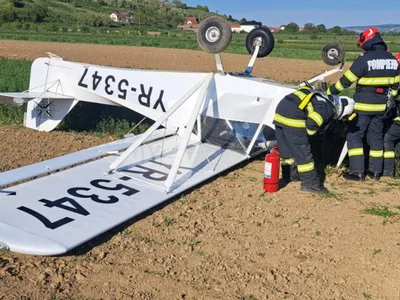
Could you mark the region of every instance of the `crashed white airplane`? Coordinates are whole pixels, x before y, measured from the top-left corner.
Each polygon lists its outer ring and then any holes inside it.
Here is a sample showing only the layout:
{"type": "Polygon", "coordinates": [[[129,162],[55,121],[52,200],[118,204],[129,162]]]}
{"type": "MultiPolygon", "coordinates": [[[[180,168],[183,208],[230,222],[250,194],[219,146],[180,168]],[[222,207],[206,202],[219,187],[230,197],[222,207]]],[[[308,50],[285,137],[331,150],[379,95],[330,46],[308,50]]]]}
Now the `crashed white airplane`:
{"type": "Polygon", "coordinates": [[[266,57],[274,49],[274,37],[267,28],[257,28],[250,32],[246,39],[246,47],[252,56],[246,70],[241,73],[226,73],[223,69],[220,54],[229,44],[232,36],[230,27],[223,19],[212,17],[203,21],[198,32],[198,42],[202,49],[215,55],[217,70],[211,73],[155,71],[108,67],[67,61],[54,55],[37,59],[32,63],[29,90],[21,93],[0,93],[0,102],[16,105],[27,104],[24,125],[30,129],[49,132],[54,129],[79,101],[83,101],[124,107],[137,112],[155,122],[143,135],[128,136],[121,140],[8,171],[0,174],[0,248],[15,252],[34,255],[56,255],[65,253],[110,229],[258,154],[275,146],[273,117],[276,106],[281,99],[301,85],[315,82],[324,83],[324,78],[343,69],[344,52],[340,45],[331,42],[323,50],[323,59],[328,65],[337,67],[299,84],[298,86],[255,77],[250,74],[257,57],[266,57]]]}

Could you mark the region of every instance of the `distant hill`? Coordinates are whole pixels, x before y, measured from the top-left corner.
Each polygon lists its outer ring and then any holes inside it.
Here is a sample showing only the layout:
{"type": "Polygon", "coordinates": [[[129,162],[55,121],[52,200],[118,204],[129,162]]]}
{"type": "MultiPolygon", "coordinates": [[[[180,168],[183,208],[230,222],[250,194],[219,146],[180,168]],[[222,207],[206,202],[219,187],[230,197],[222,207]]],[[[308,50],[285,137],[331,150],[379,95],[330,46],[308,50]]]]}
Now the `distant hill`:
{"type": "MultiPolygon", "coordinates": [[[[110,17],[111,13],[115,12],[125,16],[129,16],[129,25],[136,26],[142,28],[172,29],[184,22],[184,17],[189,16],[197,17],[200,21],[211,15],[221,15],[216,13],[209,11],[208,7],[200,5],[194,6],[189,6],[179,0],[173,0],[169,1],[161,0],[72,0],[63,0],[59,1],[53,0],[0,0],[0,25],[14,23],[32,24],[21,27],[26,28],[42,24],[62,26],[66,28],[87,26],[92,27],[118,27],[127,23],[127,18],[119,22],[112,21],[110,17]]],[[[233,22],[238,21],[229,16],[223,15],[228,21],[233,22]]]]}
{"type": "Polygon", "coordinates": [[[381,25],[371,25],[361,26],[357,26],[341,27],[344,29],[348,29],[346,30],[357,32],[359,33],[363,31],[369,27],[375,27],[381,31],[382,32],[396,32],[400,33],[400,24],[385,24],[381,25]]]}

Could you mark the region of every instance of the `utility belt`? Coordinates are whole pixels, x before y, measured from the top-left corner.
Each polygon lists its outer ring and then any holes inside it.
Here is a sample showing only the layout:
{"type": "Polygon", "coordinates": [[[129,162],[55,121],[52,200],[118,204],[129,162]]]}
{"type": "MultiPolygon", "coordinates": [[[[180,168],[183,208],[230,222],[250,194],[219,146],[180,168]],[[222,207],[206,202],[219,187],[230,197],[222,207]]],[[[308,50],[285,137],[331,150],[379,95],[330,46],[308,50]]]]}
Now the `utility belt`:
{"type": "Polygon", "coordinates": [[[373,93],[381,95],[388,95],[390,92],[390,87],[384,86],[380,87],[376,87],[366,86],[357,85],[356,88],[356,92],[373,93]]]}

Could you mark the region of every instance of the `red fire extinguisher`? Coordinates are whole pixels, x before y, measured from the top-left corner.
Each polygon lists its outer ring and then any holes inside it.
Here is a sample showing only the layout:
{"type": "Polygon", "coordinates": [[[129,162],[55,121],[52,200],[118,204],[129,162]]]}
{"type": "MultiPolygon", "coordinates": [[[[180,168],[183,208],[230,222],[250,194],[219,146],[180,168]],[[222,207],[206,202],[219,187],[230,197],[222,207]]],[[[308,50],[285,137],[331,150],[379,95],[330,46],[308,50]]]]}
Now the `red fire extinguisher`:
{"type": "Polygon", "coordinates": [[[279,187],[279,177],[280,157],[278,149],[278,148],[274,147],[265,157],[264,181],[264,191],[267,192],[273,193],[278,191],[279,187]]]}

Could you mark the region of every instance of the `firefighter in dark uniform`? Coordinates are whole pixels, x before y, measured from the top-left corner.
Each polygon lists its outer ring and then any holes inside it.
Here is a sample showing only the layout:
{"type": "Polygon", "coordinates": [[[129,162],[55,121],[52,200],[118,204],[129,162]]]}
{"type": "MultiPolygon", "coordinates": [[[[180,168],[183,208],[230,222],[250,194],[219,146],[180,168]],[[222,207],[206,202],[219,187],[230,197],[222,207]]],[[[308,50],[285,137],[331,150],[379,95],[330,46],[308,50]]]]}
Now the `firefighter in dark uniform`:
{"type": "MultiPolygon", "coordinates": [[[[400,90],[398,90],[397,95],[394,100],[394,104],[395,104],[393,109],[394,115],[390,125],[384,136],[384,159],[383,172],[382,176],[394,177],[395,173],[395,147],[399,144],[400,140],[400,90]]],[[[397,53],[396,58],[399,64],[398,69],[398,76],[400,76],[400,53],[397,53]]]]}
{"type": "Polygon", "coordinates": [[[358,57],[351,66],[336,83],[327,89],[327,94],[338,94],[356,82],[356,91],[354,97],[355,104],[354,110],[357,114],[356,118],[348,124],[347,137],[346,135],[349,156],[350,172],[343,173],[346,180],[365,181],[365,169],[363,143],[363,139],[366,133],[367,141],[370,147],[369,156],[369,165],[368,176],[376,180],[380,178],[383,168],[383,116],[387,108],[387,104],[390,98],[390,93],[395,93],[399,80],[397,73],[397,62],[395,58],[391,53],[387,51],[387,46],[376,28],[370,28],[361,33],[356,44],[366,52],[358,57]]]}
{"type": "Polygon", "coordinates": [[[316,171],[309,141],[309,137],[314,135],[328,125],[333,119],[337,118],[338,114],[342,114],[344,105],[338,97],[333,95],[329,96],[312,88],[305,87],[299,89],[288,95],[279,102],[275,112],[274,121],[276,138],[281,159],[282,175],[283,179],[288,182],[301,180],[301,191],[320,193],[324,193],[328,192],[319,178],[316,171]]]}

